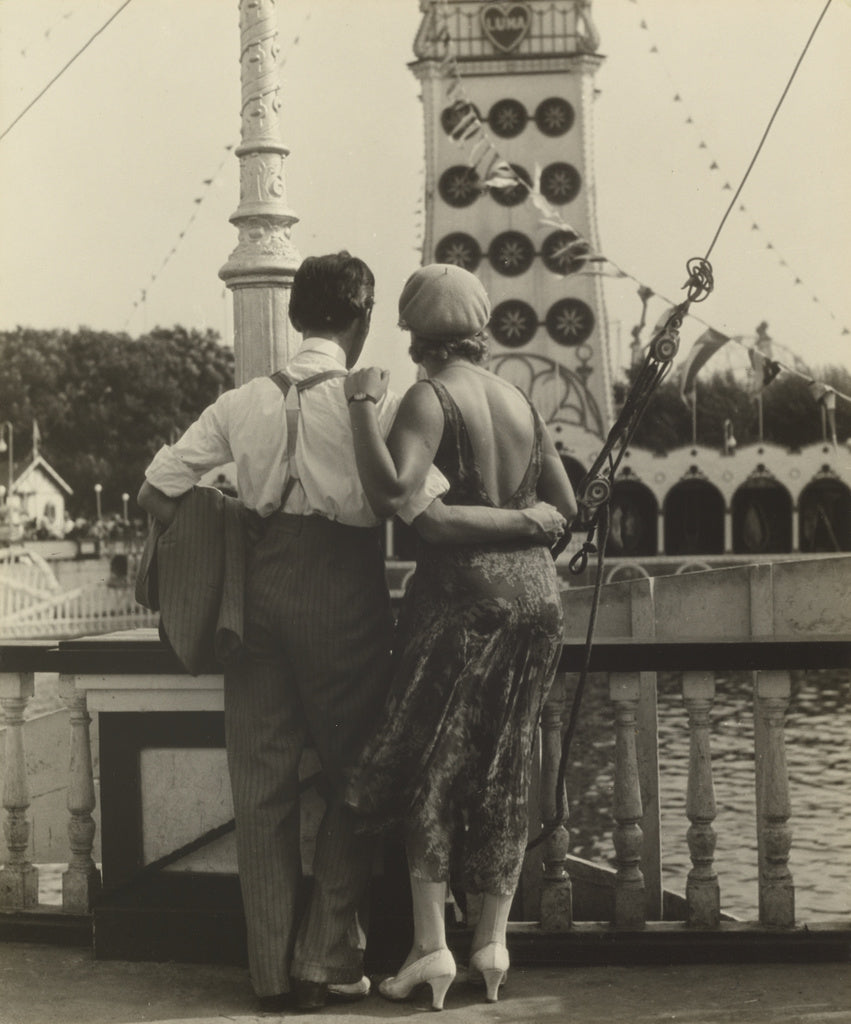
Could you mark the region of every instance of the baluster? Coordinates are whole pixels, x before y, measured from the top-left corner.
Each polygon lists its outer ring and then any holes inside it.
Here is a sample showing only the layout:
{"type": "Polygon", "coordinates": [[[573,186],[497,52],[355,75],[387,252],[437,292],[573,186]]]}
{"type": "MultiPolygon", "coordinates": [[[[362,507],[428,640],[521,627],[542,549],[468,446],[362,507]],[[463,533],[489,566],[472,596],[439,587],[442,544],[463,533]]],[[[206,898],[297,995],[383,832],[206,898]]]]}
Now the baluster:
{"type": "Polygon", "coordinates": [[[30,803],[23,735],[23,713],[34,691],[34,673],[0,673],[0,699],[5,725],[5,757],[3,803],[6,813],[4,829],[9,856],[6,863],[0,871],[0,906],[18,909],[38,905],[38,870],[26,857],[30,834],[30,824],[26,816],[30,803]]]}
{"type": "Polygon", "coordinates": [[[645,924],[646,902],[644,880],[640,865],[643,836],[639,823],[643,813],[640,791],[636,747],[637,710],[640,693],[640,673],[611,673],[609,680],[609,696],[615,707],[615,733],[614,816],[616,824],[613,837],[616,855],[617,872],[615,894],[615,927],[627,929],[643,928],[645,924]]]}
{"type": "Polygon", "coordinates": [[[70,712],[71,737],[67,805],[69,813],[68,832],[71,855],[68,868],[62,875],[63,910],[70,913],[87,913],[101,887],[100,874],[91,856],[96,827],[91,813],[96,805],[89,729],[91,718],[87,710],[87,693],[75,688],[75,676],[60,675],[59,680],[61,696],[70,712]]]}
{"type": "MultiPolygon", "coordinates": [[[[567,858],[570,843],[568,829],[560,824],[543,843],[543,869],[540,912],[542,930],[550,932],[568,931],[572,925],[572,884],[567,869],[567,858]]],[[[541,816],[545,826],[555,818],[558,769],[562,750],[562,737],[566,704],[566,677],[562,674],[557,674],[543,711],[541,722],[541,741],[542,757],[540,790],[541,816]]],[[[567,820],[567,802],[565,793],[564,807],[567,820]]]]}
{"type": "Polygon", "coordinates": [[[791,927],[794,923],[794,884],[788,865],[792,835],[788,820],[791,814],[784,739],[784,718],[791,694],[790,677],[788,671],[762,671],[754,673],[755,711],[755,753],[759,866],[759,921],[766,925],[791,927]]]}
{"type": "Polygon", "coordinates": [[[693,867],[689,873],[686,887],[687,909],[687,924],[700,927],[716,927],[720,921],[720,890],[714,864],[716,834],[712,824],[716,816],[716,809],[710,747],[710,715],[715,695],[715,680],[712,672],[691,671],[683,673],[683,698],[689,721],[689,766],[686,801],[686,813],[691,824],[687,832],[687,840],[693,867]]]}

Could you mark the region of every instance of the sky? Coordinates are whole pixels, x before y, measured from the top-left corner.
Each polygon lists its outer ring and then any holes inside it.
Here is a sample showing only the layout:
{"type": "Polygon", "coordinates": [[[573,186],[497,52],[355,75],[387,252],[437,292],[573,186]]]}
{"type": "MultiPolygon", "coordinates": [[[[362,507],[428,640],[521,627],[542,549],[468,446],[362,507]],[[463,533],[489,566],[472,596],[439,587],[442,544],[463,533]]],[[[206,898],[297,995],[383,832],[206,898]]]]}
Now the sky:
{"type": "MultiPolygon", "coordinates": [[[[238,205],[238,162],[231,147],[239,142],[239,36],[237,0],[132,0],[0,141],[0,327],[90,328],[138,335],[158,325],[212,328],[231,340],[231,297],[216,274],[237,243],[229,218],[238,205]]],[[[615,367],[627,365],[631,329],[640,317],[639,283],[652,288],[649,323],[681,297],[687,259],[706,254],[826,0],[595,0],[593,12],[606,59],[596,76],[593,121],[599,249],[624,276],[606,280],[606,305],[615,367]]],[[[395,300],[405,279],[420,263],[424,136],[417,82],[407,66],[421,15],[417,0],[283,0],[278,5],[282,90],[282,138],[290,150],[285,166],[289,204],[299,217],[292,238],[303,256],[346,248],[367,260],[377,274],[377,305],[364,359],[390,367],[397,389],[414,379],[404,336],[396,327],[395,300]]],[[[776,343],[811,366],[851,365],[851,254],[851,193],[847,185],[851,163],[851,0],[833,0],[711,254],[716,290],[683,325],[679,362],[705,327],[750,339],[763,320],[776,343]]],[[[124,0],[0,0],[0,133],[8,126],[58,71],[121,6],[124,0]]],[[[717,365],[736,365],[742,351],[726,345],[717,365]]]]}

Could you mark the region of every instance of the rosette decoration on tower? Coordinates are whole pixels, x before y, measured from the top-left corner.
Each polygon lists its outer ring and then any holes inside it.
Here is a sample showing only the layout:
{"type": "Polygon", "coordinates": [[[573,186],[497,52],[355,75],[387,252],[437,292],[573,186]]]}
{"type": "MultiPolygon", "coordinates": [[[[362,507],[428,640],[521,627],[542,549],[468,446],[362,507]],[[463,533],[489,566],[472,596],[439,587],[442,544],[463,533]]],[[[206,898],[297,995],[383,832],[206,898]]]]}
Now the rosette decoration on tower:
{"type": "Polygon", "coordinates": [[[301,257],[290,239],[292,226],[298,219],[287,203],[284,162],[290,151],[282,143],[279,119],[280,101],[279,58],[276,0],[239,0],[241,84],[241,143],[235,151],[240,161],[240,204],[229,220],[238,228],[238,244],[219,273],[233,294],[236,385],[256,376],[267,374],[283,366],[294,353],[296,339],[288,318],[289,293],[301,257]]]}
{"type": "Polygon", "coordinates": [[[481,278],[493,302],[490,369],[522,388],[546,420],[564,458],[584,467],[595,457],[613,419],[608,331],[601,275],[595,204],[592,115],[594,75],[603,61],[589,0],[420,0],[423,17],[413,48],[417,59],[410,67],[422,86],[426,159],[423,262],[456,263],[481,278]]]}

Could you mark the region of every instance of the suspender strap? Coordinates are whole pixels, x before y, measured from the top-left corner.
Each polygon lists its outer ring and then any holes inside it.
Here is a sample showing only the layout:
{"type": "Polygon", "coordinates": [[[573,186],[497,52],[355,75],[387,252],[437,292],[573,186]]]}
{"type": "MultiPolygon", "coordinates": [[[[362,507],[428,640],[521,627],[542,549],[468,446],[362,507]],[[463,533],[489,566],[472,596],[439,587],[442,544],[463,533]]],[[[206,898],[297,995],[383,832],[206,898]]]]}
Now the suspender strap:
{"type": "Polygon", "coordinates": [[[294,383],[298,394],[326,380],[346,376],[346,371],[333,369],[318,373],[303,380],[296,382],[283,370],[277,371],[269,377],[280,389],[286,398],[294,383]]]}
{"type": "Polygon", "coordinates": [[[299,393],[321,383],[325,380],[347,376],[347,371],[332,369],[318,373],[299,382],[297,382],[296,387],[299,393]]]}
{"type": "Polygon", "coordinates": [[[285,371],[280,370],[270,375],[270,379],[279,387],[285,397],[285,399],[293,383],[293,381],[285,371]]]}
{"type": "Polygon", "coordinates": [[[288,459],[288,478],[281,499],[281,508],[285,505],[297,478],[295,470],[295,456],[300,410],[299,397],[302,392],[327,380],[347,376],[346,371],[333,369],[318,373],[296,383],[284,370],[277,371],[269,377],[279,388],[284,396],[286,408],[288,459]]]}

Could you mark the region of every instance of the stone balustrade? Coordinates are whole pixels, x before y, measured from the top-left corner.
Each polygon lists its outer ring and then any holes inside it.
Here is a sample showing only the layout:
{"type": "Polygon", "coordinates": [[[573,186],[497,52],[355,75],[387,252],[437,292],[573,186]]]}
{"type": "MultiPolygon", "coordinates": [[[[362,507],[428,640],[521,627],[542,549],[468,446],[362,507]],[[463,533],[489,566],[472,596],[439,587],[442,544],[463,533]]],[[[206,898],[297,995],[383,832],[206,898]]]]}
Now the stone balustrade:
{"type": "MultiPolygon", "coordinates": [[[[791,929],[795,926],[794,885],[789,865],[792,836],[783,722],[790,699],[790,670],[847,667],[851,650],[851,605],[845,597],[851,557],[844,556],[621,582],[604,586],[590,668],[607,674],[615,730],[613,830],[616,869],[609,873],[606,920],[617,931],[642,933],[663,915],[655,688],[656,671],[682,672],[683,727],[689,734],[688,786],[681,839],[691,860],[685,895],[684,932],[722,928],[720,880],[714,862],[716,815],[709,713],[724,693],[716,694],[715,674],[735,669],[753,670],[754,782],[758,845],[759,928],[791,929]]],[[[222,712],[222,689],[220,676],[187,677],[159,644],[152,630],[80,641],[0,645],[0,700],[5,728],[5,765],[2,794],[6,855],[0,869],[0,912],[38,912],[37,873],[31,854],[24,710],[33,693],[33,671],[57,672],[70,718],[67,750],[49,753],[68,760],[67,805],[68,867],[63,877],[62,908],[67,915],[87,915],[101,889],[101,876],[93,857],[95,792],[89,734],[91,714],[99,714],[103,771],[105,721],[140,714],[145,720],[188,712],[183,719],[222,712]]],[[[528,855],[539,876],[533,908],[524,902],[524,916],[549,935],[576,932],[572,906],[578,887],[588,886],[590,866],[570,857],[569,818],[528,855]]],[[[568,709],[566,682],[584,660],[584,636],[566,636],[559,674],[542,720],[536,793],[531,801],[544,825],[553,823],[562,732],[568,709]]],[[[564,591],[567,620],[578,630],[587,620],[591,588],[564,591]]],[[[170,839],[160,834],[140,857],[143,863],[157,859],[170,839]]],[[[115,799],[101,807],[105,827],[117,805],[115,799]]],[[[104,843],[104,874],[108,876],[111,845],[104,843]]]]}

